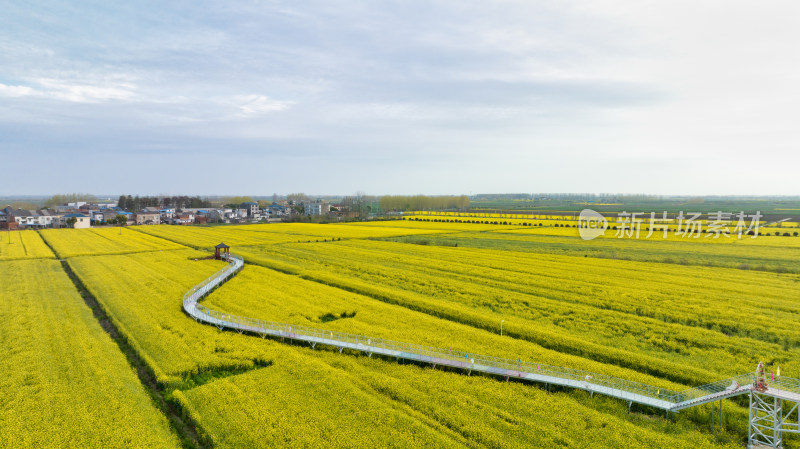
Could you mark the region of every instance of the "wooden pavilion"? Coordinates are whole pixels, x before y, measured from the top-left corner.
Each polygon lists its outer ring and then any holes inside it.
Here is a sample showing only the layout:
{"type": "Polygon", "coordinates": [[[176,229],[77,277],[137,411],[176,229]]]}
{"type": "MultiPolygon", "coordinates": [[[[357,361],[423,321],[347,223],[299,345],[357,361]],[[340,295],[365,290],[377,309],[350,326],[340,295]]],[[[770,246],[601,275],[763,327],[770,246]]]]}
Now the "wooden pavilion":
{"type": "Polygon", "coordinates": [[[215,253],[214,258],[217,260],[229,260],[230,252],[230,247],[223,243],[221,243],[215,246],[215,253]]]}

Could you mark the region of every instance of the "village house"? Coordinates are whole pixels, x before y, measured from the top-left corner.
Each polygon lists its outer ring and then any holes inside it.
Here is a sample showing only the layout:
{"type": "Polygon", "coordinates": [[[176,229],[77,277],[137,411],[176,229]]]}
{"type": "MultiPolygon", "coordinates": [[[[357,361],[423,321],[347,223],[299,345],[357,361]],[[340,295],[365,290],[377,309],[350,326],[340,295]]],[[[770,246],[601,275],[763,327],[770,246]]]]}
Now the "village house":
{"type": "Polygon", "coordinates": [[[289,209],[285,206],[274,202],[268,207],[270,218],[281,217],[288,214],[289,209]]]}
{"type": "Polygon", "coordinates": [[[182,212],[176,214],[172,220],[172,224],[185,225],[189,225],[194,223],[195,217],[193,213],[182,212]]]}
{"type": "Polygon", "coordinates": [[[209,221],[219,223],[230,223],[232,219],[237,218],[236,213],[233,209],[226,208],[224,209],[213,209],[208,211],[208,217],[209,221]]]}
{"type": "Polygon", "coordinates": [[[240,210],[244,210],[244,214],[240,218],[247,218],[251,220],[256,220],[260,219],[260,209],[258,203],[254,202],[246,202],[241,204],[240,210]]]}
{"type": "Polygon", "coordinates": [[[122,215],[126,217],[127,218],[126,225],[130,225],[134,224],[134,214],[118,208],[115,208],[115,216],[118,215],[122,215]]]}
{"type": "Polygon", "coordinates": [[[162,222],[169,222],[175,215],[175,209],[173,208],[166,208],[159,210],[161,217],[162,222]]]}
{"type": "Polygon", "coordinates": [[[77,229],[82,228],[91,228],[90,217],[81,213],[71,213],[64,215],[65,223],[67,223],[71,219],[75,220],[73,227],[77,229]]]}
{"type": "Polygon", "coordinates": [[[18,209],[14,210],[7,210],[8,220],[11,221],[15,221],[19,227],[28,228],[58,227],[60,224],[59,216],[43,211],[27,210],[18,209]]]}
{"type": "Polygon", "coordinates": [[[247,209],[239,208],[234,211],[234,214],[231,216],[232,220],[237,222],[241,221],[245,221],[247,218],[247,209]]]}
{"type": "Polygon", "coordinates": [[[29,210],[17,209],[11,209],[7,211],[8,215],[8,220],[16,222],[18,227],[35,227],[38,223],[38,215],[34,212],[29,210]]]}
{"type": "Polygon", "coordinates": [[[66,214],[48,209],[37,211],[40,215],[40,222],[43,223],[44,227],[62,227],[65,225],[64,216],[66,214]]]}
{"type": "Polygon", "coordinates": [[[304,206],[304,211],[306,215],[313,215],[315,216],[324,215],[330,212],[330,204],[323,202],[307,202],[304,206]]]}
{"type": "Polygon", "coordinates": [[[155,211],[145,211],[143,210],[134,214],[134,220],[135,224],[140,225],[145,225],[160,224],[160,214],[157,210],[155,211]]]}
{"type": "Polygon", "coordinates": [[[113,218],[113,214],[108,216],[110,217],[106,218],[106,214],[102,211],[98,210],[90,210],[89,213],[90,220],[93,225],[96,225],[102,222],[103,222],[109,218],[113,218]]]}

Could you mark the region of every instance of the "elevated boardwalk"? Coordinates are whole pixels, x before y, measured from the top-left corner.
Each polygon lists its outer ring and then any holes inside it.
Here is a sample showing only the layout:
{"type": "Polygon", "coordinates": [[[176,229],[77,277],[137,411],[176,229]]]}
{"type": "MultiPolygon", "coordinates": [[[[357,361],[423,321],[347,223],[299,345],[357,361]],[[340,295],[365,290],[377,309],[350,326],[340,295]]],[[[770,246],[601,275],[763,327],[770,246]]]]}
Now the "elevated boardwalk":
{"type": "Polygon", "coordinates": [[[800,424],[790,423],[788,418],[797,413],[797,404],[800,400],[800,380],[782,377],[768,381],[757,372],[742,375],[682,391],[676,391],[587,371],[474,354],[383,339],[237,316],[213,310],[199,304],[199,300],[239,272],[244,266],[243,258],[230,254],[227,266],[188,291],[183,297],[183,310],[195,320],[216,326],[221,330],[225,329],[305,342],[314,347],[318,344],[336,348],[340,351],[347,349],[363,352],[371,358],[372,354],[440,366],[448,366],[469,372],[480,372],[503,377],[579,389],[608,396],[670,412],[674,412],[745,394],[750,395],[751,410],[750,439],[749,447],[782,447],[781,433],[786,432],[800,433],[800,424]],[[787,411],[783,409],[783,401],[795,402],[795,406],[787,411]],[[766,399],[774,401],[775,407],[764,405],[766,399]],[[764,424],[765,418],[770,424],[764,424]]]}

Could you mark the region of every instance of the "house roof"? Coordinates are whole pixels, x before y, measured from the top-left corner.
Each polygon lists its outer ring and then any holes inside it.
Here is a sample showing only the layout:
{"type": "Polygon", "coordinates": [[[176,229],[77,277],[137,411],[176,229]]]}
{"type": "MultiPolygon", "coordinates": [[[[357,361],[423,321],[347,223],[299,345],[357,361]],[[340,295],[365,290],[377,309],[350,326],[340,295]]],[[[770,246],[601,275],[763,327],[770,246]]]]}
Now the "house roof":
{"type": "Polygon", "coordinates": [[[223,249],[230,248],[229,246],[223,243],[221,243],[217,245],[214,247],[217,249],[223,249]]]}
{"type": "Polygon", "coordinates": [[[9,211],[9,215],[17,217],[22,217],[37,216],[39,215],[34,212],[35,211],[18,209],[16,210],[9,211]]]}
{"type": "Polygon", "coordinates": [[[63,217],[68,218],[73,218],[71,217],[78,218],[86,218],[87,216],[81,213],[69,213],[71,214],[67,214],[63,217]]]}

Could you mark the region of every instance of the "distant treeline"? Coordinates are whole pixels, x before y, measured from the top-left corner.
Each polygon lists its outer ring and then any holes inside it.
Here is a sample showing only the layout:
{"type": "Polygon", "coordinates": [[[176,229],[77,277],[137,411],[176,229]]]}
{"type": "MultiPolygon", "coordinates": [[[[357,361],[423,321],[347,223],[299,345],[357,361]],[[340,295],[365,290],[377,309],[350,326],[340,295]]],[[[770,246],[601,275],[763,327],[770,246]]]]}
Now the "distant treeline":
{"type": "Polygon", "coordinates": [[[465,195],[455,196],[434,196],[416,195],[412,196],[392,195],[388,195],[379,197],[380,208],[385,211],[434,210],[459,209],[465,209],[469,207],[470,203],[469,197],[465,195]]]}
{"type": "Polygon", "coordinates": [[[497,194],[478,194],[473,197],[476,200],[487,200],[491,201],[506,200],[529,200],[533,199],[533,195],[525,193],[499,193],[497,194]]]}
{"type": "Polygon", "coordinates": [[[137,211],[146,207],[171,208],[181,209],[184,208],[199,208],[210,207],[211,205],[207,198],[201,198],[198,196],[191,197],[187,196],[143,196],[145,197],[126,195],[120,195],[118,202],[118,206],[123,209],[130,211],[137,211]]]}
{"type": "Polygon", "coordinates": [[[98,198],[94,195],[86,193],[72,193],[70,194],[58,194],[54,195],[45,201],[44,206],[47,208],[59,205],[70,203],[79,202],[96,203],[98,198]]]}
{"type": "Polygon", "coordinates": [[[613,202],[638,201],[645,201],[660,200],[665,197],[658,195],[652,195],[641,193],[635,194],[601,193],[596,194],[594,193],[536,193],[531,196],[536,199],[548,199],[563,200],[586,201],[613,202]]]}
{"type": "Polygon", "coordinates": [[[472,198],[477,201],[500,201],[553,199],[560,200],[591,201],[612,201],[650,200],[663,199],[664,197],[659,195],[637,194],[599,193],[534,193],[530,194],[524,193],[502,193],[498,194],[477,194],[472,198]]]}

